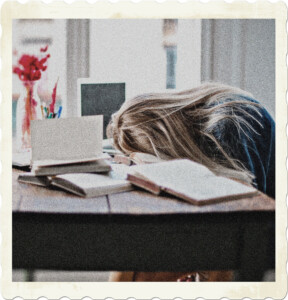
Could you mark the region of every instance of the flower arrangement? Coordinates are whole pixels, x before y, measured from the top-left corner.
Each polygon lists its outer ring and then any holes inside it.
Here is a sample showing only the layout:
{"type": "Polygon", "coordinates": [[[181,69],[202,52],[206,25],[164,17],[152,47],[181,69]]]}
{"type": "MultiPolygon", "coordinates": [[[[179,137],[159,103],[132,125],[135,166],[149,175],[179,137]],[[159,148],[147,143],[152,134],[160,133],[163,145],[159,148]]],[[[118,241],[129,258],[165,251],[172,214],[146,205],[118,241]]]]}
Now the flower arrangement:
{"type": "MultiPolygon", "coordinates": [[[[34,93],[35,89],[37,91],[35,87],[35,83],[41,78],[42,73],[46,71],[47,67],[46,63],[51,54],[47,54],[43,57],[36,57],[35,55],[31,55],[23,54],[20,58],[17,65],[13,67],[13,73],[17,74],[19,78],[23,83],[25,89],[24,102],[20,96],[17,106],[22,107],[23,105],[23,108],[20,115],[18,115],[18,107],[17,110],[17,122],[22,122],[21,131],[21,148],[28,149],[31,147],[31,137],[30,126],[31,120],[39,119],[40,104],[35,94],[34,93]]],[[[48,46],[40,49],[40,52],[44,53],[48,50],[48,46]]]]}
{"type": "MultiPolygon", "coordinates": [[[[42,72],[46,71],[47,67],[45,64],[50,56],[50,54],[47,54],[44,58],[40,59],[33,55],[29,55],[26,54],[22,55],[18,62],[18,66],[14,66],[13,69],[13,73],[17,74],[18,75],[20,80],[23,81],[35,81],[40,79],[41,77],[41,72],[42,72]]],[[[41,48],[40,51],[42,52],[46,52],[48,48],[48,46],[44,47],[46,48],[41,48]]]]}

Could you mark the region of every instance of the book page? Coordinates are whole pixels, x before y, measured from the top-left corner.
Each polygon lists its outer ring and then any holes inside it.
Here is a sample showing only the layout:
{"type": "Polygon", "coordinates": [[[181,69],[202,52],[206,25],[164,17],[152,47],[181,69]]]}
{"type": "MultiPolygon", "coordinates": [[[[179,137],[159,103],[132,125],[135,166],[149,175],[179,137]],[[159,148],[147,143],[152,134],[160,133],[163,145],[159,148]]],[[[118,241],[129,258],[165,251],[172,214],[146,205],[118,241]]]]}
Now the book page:
{"type": "Polygon", "coordinates": [[[172,184],[174,182],[175,186],[179,182],[183,182],[187,183],[188,178],[202,177],[201,178],[209,176],[215,176],[214,173],[204,166],[195,162],[191,161],[187,159],[181,159],[177,160],[172,160],[159,163],[133,166],[131,168],[131,172],[138,174],[160,185],[164,185],[168,182],[172,184]]]}
{"type": "Polygon", "coordinates": [[[160,186],[163,189],[169,192],[173,191],[173,194],[183,195],[187,198],[198,200],[201,200],[219,198],[253,192],[256,191],[254,188],[224,177],[217,176],[207,168],[204,166],[189,160],[183,159],[185,160],[174,160],[161,163],[131,167],[131,174],[138,176],[153,182],[160,186]]]}
{"type": "Polygon", "coordinates": [[[233,180],[224,177],[216,176],[211,176],[203,177],[199,176],[199,177],[190,178],[185,181],[180,179],[176,182],[167,182],[162,187],[169,192],[173,190],[172,194],[178,195],[179,197],[183,196],[188,199],[192,199],[201,201],[211,199],[218,199],[225,198],[229,196],[233,199],[232,195],[233,196],[252,193],[257,191],[250,186],[245,185],[233,180]]]}
{"type": "Polygon", "coordinates": [[[127,175],[131,167],[124,164],[112,163],[111,165],[112,171],[110,172],[110,176],[114,179],[118,179],[125,180],[127,179],[127,175]]]}
{"type": "Polygon", "coordinates": [[[153,155],[145,153],[136,152],[132,152],[129,156],[131,160],[137,164],[146,164],[160,162],[165,160],[163,160],[153,155]]]}
{"type": "Polygon", "coordinates": [[[86,173],[72,173],[74,174],[70,174],[58,175],[53,178],[53,181],[58,178],[63,179],[68,182],[80,188],[84,191],[86,192],[90,190],[96,190],[99,188],[106,188],[108,192],[109,191],[109,187],[114,186],[130,185],[129,181],[123,180],[114,179],[107,175],[92,174],[86,173]]]}
{"type": "Polygon", "coordinates": [[[103,116],[86,116],[86,117],[55,119],[49,119],[32,121],[31,126],[32,161],[43,160],[61,161],[62,160],[69,161],[82,160],[86,158],[91,158],[96,157],[102,153],[102,148],[103,116]]]}

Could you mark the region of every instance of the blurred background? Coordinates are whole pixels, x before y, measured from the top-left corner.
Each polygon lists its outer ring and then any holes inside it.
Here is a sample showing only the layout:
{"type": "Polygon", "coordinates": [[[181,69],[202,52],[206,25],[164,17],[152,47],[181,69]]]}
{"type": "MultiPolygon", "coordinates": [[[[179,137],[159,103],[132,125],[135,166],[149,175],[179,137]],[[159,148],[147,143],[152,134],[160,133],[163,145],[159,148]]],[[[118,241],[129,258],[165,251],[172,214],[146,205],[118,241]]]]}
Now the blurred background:
{"type": "MultiPolygon", "coordinates": [[[[77,116],[77,78],[91,78],[97,82],[126,82],[126,99],[142,93],[172,89],[182,90],[191,88],[205,81],[216,81],[239,87],[252,93],[267,109],[274,118],[275,114],[275,20],[265,19],[216,19],[152,19],[105,19],[90,20],[84,19],[15,19],[13,23],[13,66],[17,63],[22,54],[30,54],[39,55],[39,48],[48,46],[49,57],[46,70],[40,80],[37,93],[41,101],[50,102],[53,88],[59,77],[57,92],[56,105],[63,106],[63,117],[77,116]]],[[[109,272],[80,272],[80,273],[38,271],[33,273],[33,280],[44,281],[66,280],[71,281],[105,281],[108,277],[109,272]]],[[[23,89],[23,84],[15,73],[13,75],[13,135],[16,135],[16,115],[18,99],[23,89]]],[[[18,281],[26,280],[32,273],[16,269],[13,273],[13,280],[18,281]]]]}
{"type": "MultiPolygon", "coordinates": [[[[77,114],[77,78],[92,78],[100,82],[126,82],[126,99],[145,92],[162,91],[166,89],[175,89],[180,90],[190,88],[208,80],[218,81],[242,88],[252,93],[269,111],[274,117],[275,111],[275,27],[274,20],[263,19],[220,20],[178,19],[128,20],[118,19],[104,20],[22,19],[13,21],[13,66],[22,54],[32,54],[39,55],[39,49],[48,45],[47,53],[51,55],[47,62],[48,67],[40,80],[38,94],[42,101],[49,101],[55,84],[58,78],[57,99],[58,105],[63,105],[63,116],[73,116],[77,114]]],[[[13,73],[13,112],[16,112],[17,101],[22,89],[22,83],[17,76],[13,73]]]]}

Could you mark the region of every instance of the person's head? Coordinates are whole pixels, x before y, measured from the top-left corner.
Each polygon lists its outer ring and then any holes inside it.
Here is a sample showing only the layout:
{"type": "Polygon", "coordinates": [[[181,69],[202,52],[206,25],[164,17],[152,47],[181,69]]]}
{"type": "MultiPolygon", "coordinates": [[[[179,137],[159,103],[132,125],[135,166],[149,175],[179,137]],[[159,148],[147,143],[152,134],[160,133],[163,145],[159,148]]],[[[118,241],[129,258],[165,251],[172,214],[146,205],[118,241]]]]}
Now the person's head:
{"type": "Polygon", "coordinates": [[[142,152],[152,154],[163,159],[187,158],[202,164],[219,174],[244,180],[251,181],[251,175],[244,169],[242,164],[231,158],[227,152],[221,146],[213,134],[215,129],[228,120],[240,128],[243,118],[234,113],[241,104],[246,103],[252,104],[243,97],[251,97],[251,95],[239,89],[219,84],[208,83],[186,91],[176,93],[152,94],[144,94],[124,103],[118,112],[113,115],[107,130],[107,136],[113,137],[115,147],[127,155],[133,152],[142,152]]]}

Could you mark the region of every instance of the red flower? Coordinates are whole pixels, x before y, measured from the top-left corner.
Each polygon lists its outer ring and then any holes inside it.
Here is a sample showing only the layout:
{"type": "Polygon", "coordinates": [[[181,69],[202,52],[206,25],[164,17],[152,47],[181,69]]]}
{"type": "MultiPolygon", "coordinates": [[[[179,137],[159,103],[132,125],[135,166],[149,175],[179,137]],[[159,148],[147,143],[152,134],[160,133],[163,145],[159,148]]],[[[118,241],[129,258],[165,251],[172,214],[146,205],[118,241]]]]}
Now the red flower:
{"type": "MultiPolygon", "coordinates": [[[[18,62],[18,66],[14,66],[13,69],[13,73],[17,74],[20,80],[25,81],[32,81],[39,80],[41,77],[41,71],[45,71],[47,68],[45,64],[50,56],[50,54],[48,54],[43,58],[39,60],[36,56],[24,54],[19,60],[18,62]]],[[[48,46],[45,48],[47,50],[48,46]]]]}

